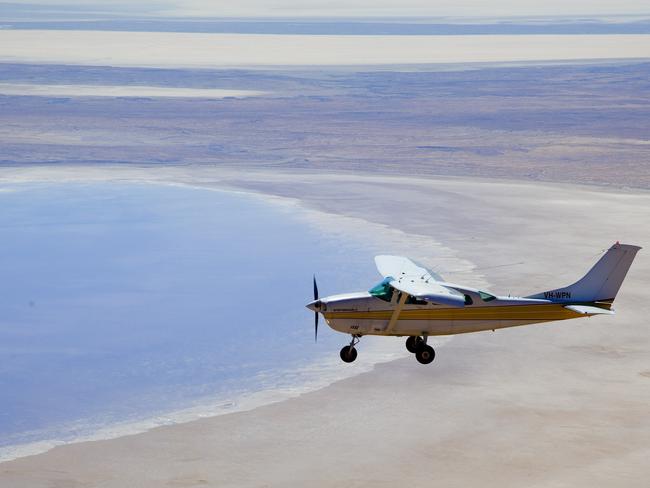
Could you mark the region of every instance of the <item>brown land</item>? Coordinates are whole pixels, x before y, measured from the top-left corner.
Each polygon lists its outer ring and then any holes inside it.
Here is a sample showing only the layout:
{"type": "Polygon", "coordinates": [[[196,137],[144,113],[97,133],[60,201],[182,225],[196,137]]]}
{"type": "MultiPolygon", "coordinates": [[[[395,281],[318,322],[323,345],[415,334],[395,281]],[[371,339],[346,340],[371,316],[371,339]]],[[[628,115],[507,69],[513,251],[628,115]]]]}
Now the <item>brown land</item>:
{"type": "Polygon", "coordinates": [[[27,96],[0,96],[0,165],[146,165],[150,167],[170,165],[201,165],[227,167],[245,172],[257,169],[398,175],[455,176],[587,184],[650,189],[650,62],[621,64],[538,66],[517,67],[467,66],[446,72],[444,66],[393,67],[384,71],[367,68],[268,71],[156,69],[64,66],[0,65],[0,79],[15,84],[111,85],[131,89],[139,85],[204,89],[252,90],[266,95],[241,99],[230,99],[27,96]]]}

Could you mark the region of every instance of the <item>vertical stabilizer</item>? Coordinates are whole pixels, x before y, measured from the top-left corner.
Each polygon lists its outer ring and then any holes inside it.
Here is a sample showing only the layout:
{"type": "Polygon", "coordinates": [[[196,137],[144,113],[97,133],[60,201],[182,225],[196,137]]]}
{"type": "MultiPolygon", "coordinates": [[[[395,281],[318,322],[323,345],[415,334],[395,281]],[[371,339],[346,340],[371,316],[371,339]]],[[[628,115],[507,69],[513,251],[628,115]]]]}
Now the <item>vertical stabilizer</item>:
{"type": "Polygon", "coordinates": [[[561,302],[578,302],[613,301],[625,277],[636,254],[641,247],[633,245],[621,244],[617,243],[611,247],[589,271],[585,276],[575,283],[566,287],[547,291],[532,295],[527,298],[541,298],[561,302]]]}

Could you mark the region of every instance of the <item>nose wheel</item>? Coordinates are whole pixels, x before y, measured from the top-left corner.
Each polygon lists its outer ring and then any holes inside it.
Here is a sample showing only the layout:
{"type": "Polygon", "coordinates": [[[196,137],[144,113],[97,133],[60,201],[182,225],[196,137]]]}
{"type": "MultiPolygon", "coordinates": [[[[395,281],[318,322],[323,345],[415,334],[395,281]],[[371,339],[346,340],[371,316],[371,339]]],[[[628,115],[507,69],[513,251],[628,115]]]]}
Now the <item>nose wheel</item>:
{"type": "Polygon", "coordinates": [[[353,335],[351,341],[349,345],[343,347],[340,352],[340,356],[343,361],[347,363],[350,363],[356,360],[357,356],[357,351],[354,346],[360,341],[361,336],[353,335]]]}
{"type": "Polygon", "coordinates": [[[343,361],[347,363],[350,363],[356,360],[357,356],[357,350],[352,346],[345,346],[341,349],[340,354],[340,356],[343,361]]]}
{"type": "Polygon", "coordinates": [[[406,341],[406,347],[408,351],[415,354],[416,360],[422,364],[429,364],[435,359],[435,350],[431,346],[427,345],[427,337],[411,336],[406,341]]]}

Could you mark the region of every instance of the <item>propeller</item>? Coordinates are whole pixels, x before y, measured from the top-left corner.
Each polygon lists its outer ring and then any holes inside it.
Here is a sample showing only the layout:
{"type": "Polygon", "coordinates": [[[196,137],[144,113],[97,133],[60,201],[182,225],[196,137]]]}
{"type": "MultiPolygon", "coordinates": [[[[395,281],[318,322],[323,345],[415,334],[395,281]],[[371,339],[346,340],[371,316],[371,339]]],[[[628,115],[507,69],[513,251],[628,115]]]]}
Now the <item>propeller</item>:
{"type": "MultiPolygon", "coordinates": [[[[318,303],[319,297],[319,296],[317,284],[316,279],[314,274],[313,279],[313,289],[314,301],[318,303]]],[[[319,314],[318,310],[315,310],[315,319],[314,323],[315,329],[315,342],[317,342],[318,328],[319,318],[319,314]]]]}

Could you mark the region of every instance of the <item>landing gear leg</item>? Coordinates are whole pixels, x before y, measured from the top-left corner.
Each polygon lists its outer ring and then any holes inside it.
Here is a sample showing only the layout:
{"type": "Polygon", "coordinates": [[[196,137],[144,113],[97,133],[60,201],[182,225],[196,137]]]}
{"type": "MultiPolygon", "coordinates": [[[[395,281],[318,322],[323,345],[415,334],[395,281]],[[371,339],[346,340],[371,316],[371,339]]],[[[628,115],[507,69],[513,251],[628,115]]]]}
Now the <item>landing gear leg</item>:
{"type": "Polygon", "coordinates": [[[342,348],[340,352],[340,356],[343,361],[347,363],[353,362],[357,357],[357,351],[354,346],[360,341],[360,335],[352,335],[352,339],[349,345],[342,348]]]}

